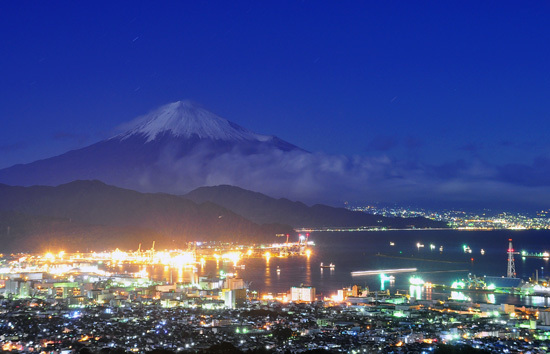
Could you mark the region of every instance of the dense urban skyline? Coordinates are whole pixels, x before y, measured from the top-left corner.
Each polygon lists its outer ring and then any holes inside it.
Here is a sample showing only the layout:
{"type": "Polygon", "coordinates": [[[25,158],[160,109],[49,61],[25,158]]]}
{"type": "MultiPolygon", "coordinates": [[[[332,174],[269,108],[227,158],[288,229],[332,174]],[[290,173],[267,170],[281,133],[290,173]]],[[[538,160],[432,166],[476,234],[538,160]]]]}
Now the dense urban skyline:
{"type": "Polygon", "coordinates": [[[0,60],[2,74],[0,115],[4,122],[0,137],[0,168],[53,156],[112,136],[116,127],[163,104],[182,99],[195,100],[221,116],[258,133],[275,135],[310,152],[363,157],[381,177],[375,188],[382,191],[399,190],[385,201],[414,201],[435,185],[434,202],[462,201],[456,196],[464,192],[466,203],[485,202],[543,206],[550,193],[550,146],[547,140],[550,78],[548,70],[550,31],[546,23],[550,8],[546,3],[525,5],[509,2],[414,3],[396,2],[345,4],[298,2],[261,4],[253,2],[165,3],[83,3],[59,2],[54,4],[20,3],[3,4],[0,19],[2,48],[8,48],[0,60]]]}

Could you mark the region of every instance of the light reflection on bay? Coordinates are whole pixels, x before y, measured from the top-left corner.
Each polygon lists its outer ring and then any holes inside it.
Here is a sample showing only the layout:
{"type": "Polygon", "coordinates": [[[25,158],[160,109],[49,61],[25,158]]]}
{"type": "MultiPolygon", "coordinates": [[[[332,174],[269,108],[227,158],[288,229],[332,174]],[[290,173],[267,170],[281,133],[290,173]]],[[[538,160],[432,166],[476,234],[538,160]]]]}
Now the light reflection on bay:
{"type": "MultiPolygon", "coordinates": [[[[394,274],[396,280],[382,284],[379,276],[351,277],[351,271],[409,267],[418,267],[418,275],[428,282],[450,285],[455,280],[468,277],[468,272],[478,276],[488,275],[499,276],[505,275],[507,240],[510,236],[508,231],[482,232],[434,231],[417,231],[360,232],[350,233],[314,233],[310,239],[316,243],[309,258],[304,256],[242,258],[238,265],[238,275],[251,284],[250,288],[261,293],[287,293],[292,286],[309,285],[317,288],[317,293],[329,296],[334,294],[340,289],[358,285],[371,291],[387,289],[393,294],[399,289],[409,290],[409,279],[412,274],[394,274]],[[415,247],[416,242],[431,243],[444,246],[443,251],[424,249],[419,250],[415,247]],[[466,242],[475,253],[475,257],[462,251],[462,246],[466,242]],[[320,268],[321,261],[325,264],[335,263],[335,269],[326,269],[320,268]],[[390,254],[392,252],[400,257],[379,257],[377,253],[390,254]],[[480,256],[479,249],[485,249],[485,254],[480,256]],[[436,261],[425,261],[421,259],[433,259],[436,261]],[[245,265],[245,269],[240,269],[241,264],[245,265]]],[[[218,276],[220,271],[227,273],[237,272],[232,262],[208,260],[196,265],[196,272],[191,268],[185,268],[181,273],[176,268],[172,277],[174,281],[192,282],[200,276],[213,277],[218,276]]],[[[517,232],[513,234],[515,247],[532,251],[550,250],[550,234],[547,230],[536,233],[526,232],[517,232]],[[541,240],[549,240],[548,245],[541,244],[541,240]]],[[[538,304],[547,305],[548,300],[543,297],[521,297],[504,294],[469,294],[473,301],[534,305],[538,304]]],[[[532,276],[537,269],[541,280],[546,274],[548,260],[529,258],[524,260],[517,256],[516,267],[519,276],[525,279],[532,276]]],[[[169,269],[162,266],[148,266],[147,270],[154,280],[170,281],[169,269]]],[[[423,289],[422,299],[446,299],[451,295],[438,289],[423,289]]],[[[139,271],[138,265],[133,270],[126,266],[128,272],[139,271]]]]}

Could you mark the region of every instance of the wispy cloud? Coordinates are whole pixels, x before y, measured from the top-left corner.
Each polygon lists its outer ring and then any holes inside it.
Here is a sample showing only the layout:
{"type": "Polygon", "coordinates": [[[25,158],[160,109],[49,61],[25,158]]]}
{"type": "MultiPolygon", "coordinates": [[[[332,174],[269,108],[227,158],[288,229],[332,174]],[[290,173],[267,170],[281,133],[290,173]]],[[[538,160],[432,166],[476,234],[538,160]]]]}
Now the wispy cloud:
{"type": "Polygon", "coordinates": [[[286,197],[307,202],[323,202],[337,204],[345,200],[420,203],[428,204],[476,203],[489,206],[499,203],[515,203],[526,206],[547,205],[550,198],[550,179],[544,177],[550,175],[550,160],[539,159],[531,165],[519,166],[498,166],[479,159],[453,161],[438,165],[432,165],[395,160],[385,157],[371,157],[332,155],[294,151],[285,153],[268,149],[251,154],[244,154],[238,149],[231,149],[223,153],[214,154],[208,147],[194,149],[188,154],[180,155],[175,151],[165,150],[153,169],[144,171],[140,178],[141,188],[147,189],[162,183],[171,192],[181,193],[205,185],[230,184],[280,197],[286,197]],[[181,190],[171,190],[175,185],[181,190]],[[517,171],[518,176],[509,171],[517,171]]]}
{"type": "MultiPolygon", "coordinates": [[[[407,203],[421,203],[425,205],[452,205],[456,203],[469,203],[478,207],[500,205],[536,207],[550,207],[550,158],[542,156],[532,161],[521,164],[501,164],[473,155],[469,158],[449,161],[437,164],[428,164],[415,160],[389,158],[386,154],[371,156],[348,156],[306,152],[299,149],[284,152],[267,144],[237,146],[219,141],[209,141],[184,144],[171,140],[157,146],[153,143],[146,154],[137,154],[136,149],[128,148],[116,155],[116,159],[103,155],[95,156],[95,160],[77,161],[91,168],[74,169],[75,162],[68,160],[65,165],[56,165],[56,173],[64,170],[63,181],[95,178],[111,184],[147,192],[163,192],[183,194],[195,188],[207,185],[229,184],[279,197],[284,197],[309,203],[327,203],[339,205],[344,201],[407,203]]],[[[0,151],[11,151],[24,148],[23,144],[0,145],[0,151]]],[[[69,139],[73,136],[59,135],[59,139],[69,139]]]]}
{"type": "Polygon", "coordinates": [[[537,142],[533,141],[521,142],[509,140],[500,140],[502,141],[498,142],[498,146],[507,148],[526,149],[534,149],[539,147],[537,142]]]}
{"type": "Polygon", "coordinates": [[[550,187],[550,158],[544,157],[539,157],[534,160],[532,164],[507,164],[498,167],[499,177],[500,180],[510,183],[530,187],[550,187]]]}
{"type": "Polygon", "coordinates": [[[23,142],[16,142],[14,143],[4,144],[0,144],[0,152],[8,153],[9,152],[13,152],[17,151],[22,150],[28,147],[28,144],[27,144],[23,142]]]}
{"type": "Polygon", "coordinates": [[[57,141],[62,141],[75,142],[79,144],[82,144],[86,142],[91,137],[87,134],[83,133],[74,133],[63,131],[58,131],[58,132],[53,133],[52,138],[57,141]]]}
{"type": "Polygon", "coordinates": [[[421,147],[424,146],[425,142],[417,137],[411,136],[409,136],[405,138],[404,143],[406,148],[411,149],[416,149],[421,147]]]}
{"type": "Polygon", "coordinates": [[[477,153],[483,149],[484,148],[482,144],[478,143],[468,143],[459,147],[460,150],[467,151],[473,153],[477,153]]]}
{"type": "Polygon", "coordinates": [[[399,145],[399,142],[396,136],[376,136],[368,145],[368,149],[372,151],[386,152],[395,148],[399,145]]]}

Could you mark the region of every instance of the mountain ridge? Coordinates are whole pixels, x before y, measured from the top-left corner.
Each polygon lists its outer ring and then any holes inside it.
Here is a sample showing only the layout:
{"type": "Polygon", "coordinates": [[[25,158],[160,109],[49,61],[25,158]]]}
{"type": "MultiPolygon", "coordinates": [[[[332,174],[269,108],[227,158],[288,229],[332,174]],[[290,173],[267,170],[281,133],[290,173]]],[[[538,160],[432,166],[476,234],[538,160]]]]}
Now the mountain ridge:
{"type": "Polygon", "coordinates": [[[391,218],[359,212],[351,211],[347,209],[328,206],[321,204],[316,204],[309,206],[304,203],[283,198],[276,199],[263,194],[228,185],[201,187],[181,197],[192,200],[198,203],[209,201],[228,208],[250,220],[259,223],[281,223],[290,225],[295,228],[310,227],[316,228],[329,227],[378,227],[401,228],[424,227],[446,227],[445,223],[430,220],[423,218],[391,218]]]}
{"type": "Polygon", "coordinates": [[[184,248],[187,241],[210,240],[257,242],[273,241],[275,234],[293,232],[292,227],[356,227],[363,226],[397,228],[426,227],[442,227],[441,223],[421,218],[411,219],[387,218],[319,204],[311,206],[284,198],[276,199],[263,194],[232,186],[207,187],[199,188],[185,196],[162,193],[144,193],[112,186],[97,180],[85,181],[79,180],[57,186],[37,186],[25,187],[0,184],[0,246],[16,248],[24,245],[42,248],[52,242],[76,249],[97,249],[98,245],[123,248],[133,248],[139,243],[157,241],[158,247],[184,248]]]}
{"type": "MultiPolygon", "coordinates": [[[[40,219],[49,226],[53,219],[63,220],[64,226],[59,229],[57,236],[66,239],[71,229],[76,228],[85,234],[91,229],[95,238],[80,237],[83,246],[89,248],[107,240],[109,244],[117,244],[121,247],[136,246],[142,239],[135,239],[132,235],[155,235],[158,246],[184,248],[185,242],[200,240],[251,241],[266,241],[279,232],[291,232],[292,228],[282,225],[258,225],[227,209],[210,202],[200,203],[163,193],[142,193],[108,185],[99,181],[76,181],[55,187],[45,186],[22,187],[0,184],[0,211],[19,213],[26,216],[31,220],[40,219]],[[117,230],[123,230],[123,236],[117,236],[117,230]]],[[[21,233],[23,238],[35,237],[37,233],[47,234],[46,230],[34,230],[32,234],[21,233]]],[[[3,234],[5,243],[14,243],[7,234],[3,234]]]]}
{"type": "Polygon", "coordinates": [[[143,135],[147,138],[147,142],[154,141],[158,134],[169,133],[177,137],[191,138],[192,136],[196,136],[200,139],[205,139],[224,140],[228,141],[235,140],[249,140],[266,141],[272,138],[271,136],[262,135],[254,133],[207,110],[195,103],[188,100],[183,100],[164,105],[144,116],[139,117],[129,124],[135,123],[135,126],[113,138],[119,138],[123,140],[128,137],[136,134],[143,135]]]}
{"type": "Polygon", "coordinates": [[[264,176],[258,176],[251,181],[252,173],[242,173],[244,167],[256,175],[274,176],[268,169],[273,168],[274,162],[290,154],[304,155],[310,153],[277,137],[253,133],[198,106],[184,101],[178,101],[161,107],[127,124],[127,130],[115,136],[63,154],[25,164],[19,164],[0,170],[0,182],[10,185],[30,186],[35,185],[46,185],[55,186],[77,180],[100,180],[111,185],[143,192],[161,192],[175,194],[186,193],[200,186],[227,183],[245,186],[263,183],[264,176]]]}

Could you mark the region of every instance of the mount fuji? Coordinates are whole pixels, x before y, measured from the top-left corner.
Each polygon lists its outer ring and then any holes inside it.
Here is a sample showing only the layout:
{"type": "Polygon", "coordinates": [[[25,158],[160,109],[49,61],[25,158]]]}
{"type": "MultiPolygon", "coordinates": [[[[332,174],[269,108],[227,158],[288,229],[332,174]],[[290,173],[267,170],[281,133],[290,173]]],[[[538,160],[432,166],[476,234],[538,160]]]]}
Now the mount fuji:
{"type": "Polygon", "coordinates": [[[122,133],[84,148],[70,151],[61,155],[25,164],[16,165],[0,170],[0,183],[23,186],[38,185],[58,185],[77,180],[100,180],[108,184],[144,192],[163,192],[175,194],[186,193],[198,187],[227,184],[279,196],[303,197],[303,191],[311,188],[309,166],[317,163],[311,160],[313,154],[274,136],[257,134],[212,113],[197,104],[187,101],[177,101],[163,106],[124,125],[125,129],[122,133]],[[302,178],[304,173],[308,176],[307,181],[302,178]]]}
{"type": "Polygon", "coordinates": [[[164,135],[181,139],[241,143],[265,143],[272,144],[283,150],[291,150],[297,147],[272,136],[261,135],[254,133],[207,110],[192,101],[178,101],[163,106],[145,116],[138,118],[128,124],[129,130],[111,139],[122,141],[134,137],[145,138],[147,144],[162,139],[164,135]]]}

